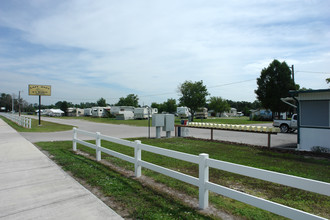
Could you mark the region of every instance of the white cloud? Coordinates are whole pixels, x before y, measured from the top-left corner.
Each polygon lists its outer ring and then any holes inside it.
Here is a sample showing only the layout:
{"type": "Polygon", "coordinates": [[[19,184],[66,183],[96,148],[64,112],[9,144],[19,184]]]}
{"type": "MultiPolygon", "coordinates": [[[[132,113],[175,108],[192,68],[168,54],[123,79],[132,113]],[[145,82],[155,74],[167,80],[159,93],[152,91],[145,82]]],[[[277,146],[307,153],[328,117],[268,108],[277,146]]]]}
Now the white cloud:
{"type": "MultiPolygon", "coordinates": [[[[330,66],[328,62],[330,45],[330,28],[328,11],[329,3],[324,1],[232,1],[228,2],[220,1],[100,1],[83,0],[61,1],[31,0],[22,2],[9,2],[0,13],[0,26],[4,31],[15,30],[15,42],[11,36],[0,38],[0,63],[1,76],[5,72],[10,73],[6,80],[15,80],[9,76],[19,75],[26,84],[35,77],[40,83],[49,81],[54,84],[53,98],[83,99],[87,96],[80,93],[88,84],[89,97],[97,99],[102,96],[107,97],[121,97],[133,92],[141,97],[141,102],[149,103],[153,101],[161,102],[169,98],[177,98],[176,89],[178,85],[186,80],[202,80],[209,87],[237,82],[246,81],[240,84],[234,84],[210,89],[211,95],[222,96],[228,99],[253,101],[255,97],[254,92],[256,85],[255,81],[247,81],[259,77],[262,68],[266,67],[274,59],[285,60],[289,65],[294,64],[297,70],[330,71],[330,66]],[[12,56],[6,57],[8,51],[13,51],[12,56]],[[152,96],[164,93],[168,95],[152,96]],[[62,92],[55,92],[58,87],[62,92]],[[15,43],[8,44],[9,40],[15,43]]],[[[303,78],[298,73],[297,80],[303,87],[323,88],[328,86],[318,78],[314,81],[303,78]]],[[[2,88],[14,91],[14,84],[2,88]]]]}

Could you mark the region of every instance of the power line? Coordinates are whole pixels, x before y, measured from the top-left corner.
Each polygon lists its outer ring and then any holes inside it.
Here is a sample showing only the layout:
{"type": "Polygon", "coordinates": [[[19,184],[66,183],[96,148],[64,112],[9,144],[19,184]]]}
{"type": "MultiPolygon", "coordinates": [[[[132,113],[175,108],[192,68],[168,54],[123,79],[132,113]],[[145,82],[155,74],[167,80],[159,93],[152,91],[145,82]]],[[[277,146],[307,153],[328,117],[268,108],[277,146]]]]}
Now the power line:
{"type": "MultiPolygon", "coordinates": [[[[208,86],[207,89],[209,89],[226,86],[243,83],[257,80],[255,79],[249,79],[247,80],[239,81],[230,83],[215,85],[212,86],[208,86]]],[[[175,94],[178,92],[165,92],[167,93],[162,93],[146,95],[139,96],[139,98],[152,97],[157,96],[168,95],[175,94]]],[[[70,98],[70,100],[91,101],[98,101],[94,98],[70,98]]],[[[46,98],[60,100],[64,100],[68,99],[68,97],[62,98],[64,97],[57,97],[51,96],[46,98]]],[[[117,99],[122,98],[120,97],[115,97],[111,98],[104,98],[108,100],[117,99]]]]}
{"type": "Polygon", "coordinates": [[[212,88],[225,86],[237,84],[251,81],[255,81],[257,79],[251,79],[247,80],[235,82],[224,84],[217,85],[211,86],[207,87],[209,88],[212,88]]]}
{"type": "Polygon", "coordinates": [[[297,72],[295,73],[299,72],[310,73],[323,74],[330,74],[330,73],[323,72],[311,71],[298,71],[300,70],[294,72],[297,72]]]}

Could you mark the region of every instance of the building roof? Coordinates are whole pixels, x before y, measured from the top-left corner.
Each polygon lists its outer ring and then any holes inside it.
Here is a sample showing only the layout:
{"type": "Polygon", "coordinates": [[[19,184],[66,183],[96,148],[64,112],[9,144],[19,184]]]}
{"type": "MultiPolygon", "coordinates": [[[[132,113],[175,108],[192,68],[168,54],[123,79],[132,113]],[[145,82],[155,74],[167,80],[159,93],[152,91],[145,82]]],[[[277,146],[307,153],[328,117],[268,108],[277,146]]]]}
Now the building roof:
{"type": "Polygon", "coordinates": [[[297,95],[303,93],[319,93],[326,92],[330,92],[330,89],[320,89],[316,90],[308,90],[300,91],[290,90],[289,93],[293,95],[297,95]]]}

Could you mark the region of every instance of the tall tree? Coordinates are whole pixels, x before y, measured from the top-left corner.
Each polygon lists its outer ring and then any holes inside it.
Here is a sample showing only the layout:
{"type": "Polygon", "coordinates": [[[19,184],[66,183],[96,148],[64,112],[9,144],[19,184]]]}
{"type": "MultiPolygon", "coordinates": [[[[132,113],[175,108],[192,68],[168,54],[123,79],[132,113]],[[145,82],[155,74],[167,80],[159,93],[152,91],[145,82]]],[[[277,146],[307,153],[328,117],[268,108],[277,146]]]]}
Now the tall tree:
{"type": "Polygon", "coordinates": [[[255,91],[257,98],[265,108],[270,109],[273,113],[278,112],[278,116],[280,112],[286,112],[290,107],[279,99],[289,96],[289,90],[295,90],[296,86],[291,76],[291,71],[289,67],[286,62],[282,62],[282,63],[275,59],[267,68],[262,69],[261,74],[259,78],[257,78],[257,83],[258,87],[255,91]]]}
{"type": "Polygon", "coordinates": [[[97,106],[102,107],[106,107],[107,103],[106,105],[106,100],[104,98],[100,98],[97,102],[97,106]]]}
{"type": "Polygon", "coordinates": [[[209,94],[205,85],[203,85],[203,80],[195,82],[190,81],[186,81],[180,85],[179,86],[178,88],[180,97],[179,100],[181,104],[182,105],[187,107],[190,108],[192,116],[192,121],[196,111],[200,108],[205,106],[206,104],[206,98],[209,94]]]}
{"type": "Polygon", "coordinates": [[[128,94],[126,98],[122,97],[119,99],[118,103],[114,104],[117,106],[129,106],[138,107],[138,100],[139,100],[138,96],[133,94],[128,94]]]}
{"type": "Polygon", "coordinates": [[[5,111],[13,110],[12,109],[12,96],[10,94],[2,93],[1,92],[0,101],[0,107],[5,107],[5,111]]]}
{"type": "Polygon", "coordinates": [[[170,113],[175,113],[177,108],[176,100],[174,99],[168,99],[167,101],[162,104],[163,110],[164,111],[170,113]]]}
{"type": "Polygon", "coordinates": [[[214,110],[215,116],[217,113],[221,113],[227,111],[231,110],[230,109],[230,106],[227,101],[223,99],[220,97],[211,97],[209,101],[209,106],[208,104],[209,110],[214,110]]]}

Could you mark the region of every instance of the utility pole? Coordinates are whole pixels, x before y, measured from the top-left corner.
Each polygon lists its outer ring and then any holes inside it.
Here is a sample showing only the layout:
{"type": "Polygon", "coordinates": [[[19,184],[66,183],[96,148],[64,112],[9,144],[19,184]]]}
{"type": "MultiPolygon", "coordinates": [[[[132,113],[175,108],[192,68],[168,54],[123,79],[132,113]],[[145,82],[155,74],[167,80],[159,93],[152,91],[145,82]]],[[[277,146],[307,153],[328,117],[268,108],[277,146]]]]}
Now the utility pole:
{"type": "Polygon", "coordinates": [[[294,74],[294,66],[293,64],[291,68],[292,70],[292,78],[294,83],[295,83],[294,74]]]}
{"type": "Polygon", "coordinates": [[[15,94],[13,92],[12,97],[12,114],[14,114],[14,98],[15,94]]]}
{"type": "Polygon", "coordinates": [[[21,102],[20,95],[21,91],[19,91],[18,102],[19,116],[21,116],[21,107],[20,109],[21,102]]]}

